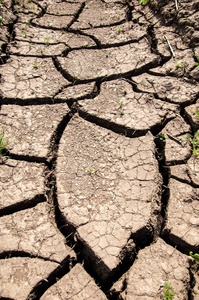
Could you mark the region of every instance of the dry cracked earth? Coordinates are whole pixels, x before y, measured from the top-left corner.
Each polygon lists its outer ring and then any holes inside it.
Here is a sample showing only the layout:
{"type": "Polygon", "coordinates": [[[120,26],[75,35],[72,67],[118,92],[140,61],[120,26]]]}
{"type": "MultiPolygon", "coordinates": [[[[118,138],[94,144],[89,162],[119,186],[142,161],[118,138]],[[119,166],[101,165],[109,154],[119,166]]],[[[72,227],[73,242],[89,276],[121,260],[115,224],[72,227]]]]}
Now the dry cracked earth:
{"type": "Polygon", "coordinates": [[[0,121],[0,130],[7,144],[1,155],[0,180],[0,299],[19,300],[32,299],[53,300],[115,299],[137,300],[164,299],[163,286],[169,282],[175,292],[175,299],[199,299],[199,264],[189,256],[189,252],[199,253],[199,139],[199,2],[195,0],[183,0],[176,2],[172,0],[150,0],[146,6],[138,0],[2,0],[0,6],[0,121]]]}

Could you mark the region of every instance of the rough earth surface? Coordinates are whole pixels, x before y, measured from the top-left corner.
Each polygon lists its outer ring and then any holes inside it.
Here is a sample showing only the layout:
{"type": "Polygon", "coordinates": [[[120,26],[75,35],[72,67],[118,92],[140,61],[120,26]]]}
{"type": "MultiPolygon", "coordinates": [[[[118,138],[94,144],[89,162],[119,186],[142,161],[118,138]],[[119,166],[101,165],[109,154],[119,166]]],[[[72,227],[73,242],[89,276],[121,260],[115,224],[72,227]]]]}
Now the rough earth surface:
{"type": "Polygon", "coordinates": [[[199,48],[199,6],[197,0],[151,0],[145,5],[139,0],[2,0],[0,4],[0,299],[19,300],[62,300],[107,299],[114,300],[165,299],[166,286],[174,299],[185,300],[199,299],[199,265],[189,254],[199,253],[199,48]]]}

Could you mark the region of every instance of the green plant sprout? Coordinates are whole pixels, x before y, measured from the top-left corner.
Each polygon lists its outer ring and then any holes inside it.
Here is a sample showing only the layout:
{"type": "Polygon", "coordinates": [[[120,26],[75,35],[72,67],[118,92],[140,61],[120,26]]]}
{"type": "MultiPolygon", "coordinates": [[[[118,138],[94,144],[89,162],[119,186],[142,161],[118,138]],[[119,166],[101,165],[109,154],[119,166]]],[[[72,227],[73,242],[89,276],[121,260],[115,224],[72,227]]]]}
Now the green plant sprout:
{"type": "Polygon", "coordinates": [[[194,137],[192,140],[189,135],[190,134],[187,134],[186,139],[187,142],[191,142],[192,146],[192,152],[196,155],[194,156],[198,156],[199,154],[199,131],[198,131],[194,133],[194,137]]]}
{"type": "Polygon", "coordinates": [[[171,300],[174,298],[175,292],[173,288],[172,290],[171,284],[170,282],[166,282],[163,286],[163,291],[164,299],[167,300],[171,300]]]}
{"type": "Polygon", "coordinates": [[[199,117],[199,110],[197,109],[196,108],[196,112],[198,119],[199,117]]]}
{"type": "Polygon", "coordinates": [[[124,101],[119,99],[120,98],[117,98],[118,104],[120,108],[122,108],[124,103],[124,101]]]}
{"type": "Polygon", "coordinates": [[[165,136],[163,132],[160,137],[160,140],[163,142],[165,142],[165,136]]]}
{"type": "Polygon", "coordinates": [[[176,67],[180,67],[180,63],[178,62],[177,61],[175,58],[174,62],[176,66],[176,67]]]}
{"type": "Polygon", "coordinates": [[[3,21],[3,17],[1,15],[0,17],[0,23],[4,22],[3,21]]]}
{"type": "Polygon", "coordinates": [[[34,68],[38,68],[39,63],[38,62],[34,62],[34,68]]]}
{"type": "Polygon", "coordinates": [[[121,31],[121,27],[119,25],[118,27],[118,33],[122,32],[121,31]]]}
{"type": "Polygon", "coordinates": [[[193,64],[199,68],[199,57],[195,55],[194,51],[192,54],[194,58],[195,57],[197,61],[198,62],[196,62],[193,64]]]}
{"type": "Polygon", "coordinates": [[[192,250],[191,252],[190,250],[189,254],[195,261],[199,263],[199,254],[197,253],[193,254],[192,250]]]}
{"type": "Polygon", "coordinates": [[[145,5],[147,4],[149,0],[140,0],[141,3],[145,5]]]}
{"type": "Polygon", "coordinates": [[[23,30],[24,36],[26,37],[28,32],[25,30],[23,30]]]}
{"type": "Polygon", "coordinates": [[[7,140],[4,139],[4,135],[5,133],[4,128],[0,133],[0,162],[3,162],[4,157],[5,158],[9,158],[9,156],[5,156],[3,153],[5,152],[6,147],[8,143],[7,140]]]}
{"type": "Polygon", "coordinates": [[[93,169],[89,168],[88,170],[90,174],[90,175],[97,172],[98,170],[97,169],[93,169]]]}
{"type": "Polygon", "coordinates": [[[48,44],[49,46],[49,38],[47,37],[48,38],[44,38],[44,40],[47,46],[48,44]]]}
{"type": "Polygon", "coordinates": [[[32,89],[31,94],[34,94],[36,92],[33,90],[32,89]]]}
{"type": "Polygon", "coordinates": [[[74,77],[73,80],[72,85],[74,86],[77,81],[74,77]]]}

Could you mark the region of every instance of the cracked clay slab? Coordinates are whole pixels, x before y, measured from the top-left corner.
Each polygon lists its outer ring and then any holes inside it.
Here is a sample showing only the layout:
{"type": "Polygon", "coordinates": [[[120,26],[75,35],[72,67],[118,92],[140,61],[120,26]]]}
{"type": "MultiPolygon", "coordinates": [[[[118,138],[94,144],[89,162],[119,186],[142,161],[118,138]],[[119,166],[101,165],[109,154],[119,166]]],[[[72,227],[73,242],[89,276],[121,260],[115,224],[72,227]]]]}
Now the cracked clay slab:
{"type": "Polygon", "coordinates": [[[147,74],[142,74],[142,75],[134,77],[132,79],[138,89],[143,92],[157,94],[158,98],[174,103],[180,104],[182,103],[186,104],[191,103],[195,100],[198,93],[198,89],[197,82],[189,80],[185,78],[181,78],[165,76],[155,76],[147,74]]]}
{"type": "Polygon", "coordinates": [[[71,300],[103,300],[107,299],[106,297],[94,281],[92,277],[89,276],[89,275],[80,264],[76,264],[71,271],[62,278],[54,285],[48,289],[40,299],[43,300],[60,300],[64,299],[71,300]]]}
{"type": "Polygon", "coordinates": [[[26,300],[33,287],[41,280],[46,279],[54,269],[58,267],[58,263],[43,260],[38,258],[18,257],[14,257],[12,258],[0,260],[0,298],[7,299],[26,300]]]}
{"type": "Polygon", "coordinates": [[[139,251],[138,258],[130,269],[126,275],[127,288],[125,290],[122,294],[125,300],[144,300],[163,299],[163,285],[167,282],[171,282],[172,286],[176,293],[174,299],[182,300],[188,300],[188,295],[187,290],[189,287],[190,276],[189,275],[189,267],[188,258],[184,255],[160,239],[158,239],[157,242],[149,246],[144,249],[139,251]]]}
{"type": "Polygon", "coordinates": [[[166,225],[164,230],[164,234],[169,237],[169,238],[174,244],[179,246],[184,249],[185,252],[188,249],[193,249],[198,252],[199,250],[199,200],[199,189],[195,188],[188,184],[179,181],[174,179],[170,179],[169,187],[170,189],[170,194],[168,206],[167,211],[167,220],[166,225]]]}
{"type": "Polygon", "coordinates": [[[20,251],[28,253],[33,256],[36,256],[55,261],[60,263],[69,253],[74,257],[74,253],[65,243],[65,239],[62,235],[57,228],[55,224],[48,214],[49,207],[47,203],[38,203],[35,207],[17,212],[10,215],[4,216],[0,218],[0,229],[1,227],[0,238],[1,242],[0,247],[0,253],[5,252],[20,251]]]}
{"type": "Polygon", "coordinates": [[[72,77],[76,79],[83,80],[95,79],[101,77],[104,79],[109,76],[139,70],[143,68],[149,69],[149,65],[150,66],[158,64],[159,57],[150,51],[150,47],[146,38],[142,38],[139,42],[117,47],[113,47],[105,49],[85,49],[75,50],[68,53],[67,57],[59,57],[58,60],[63,70],[67,71],[72,77]]]}
{"type": "Polygon", "coordinates": [[[102,83],[100,93],[98,96],[91,100],[85,100],[80,103],[80,109],[85,113],[118,125],[134,130],[134,133],[141,131],[148,131],[156,126],[161,124],[167,120],[174,118],[179,111],[179,106],[159,100],[154,98],[152,94],[140,93],[134,92],[131,84],[123,80],[118,79],[110,82],[106,82],[102,83]]]}
{"type": "Polygon", "coordinates": [[[88,255],[90,248],[100,262],[96,263],[96,267],[97,271],[104,280],[116,266],[120,261],[119,256],[122,249],[125,245],[131,232],[135,233],[139,230],[145,228],[155,210],[158,212],[160,208],[160,191],[162,182],[159,175],[158,166],[154,153],[155,147],[153,140],[153,136],[149,133],[143,137],[132,139],[114,133],[108,130],[86,121],[78,117],[74,117],[65,130],[61,139],[58,153],[57,168],[57,185],[58,201],[60,209],[67,221],[77,228],[78,235],[87,250],[85,253],[88,260],[92,259],[93,254],[88,255]],[[100,263],[104,265],[100,270],[100,263]]]}
{"type": "Polygon", "coordinates": [[[29,200],[44,192],[44,179],[42,175],[44,166],[43,164],[32,163],[23,161],[17,161],[9,159],[4,164],[0,164],[0,209],[4,208],[11,205],[21,202],[25,200],[29,200]]]}
{"type": "Polygon", "coordinates": [[[7,105],[2,105],[0,113],[1,121],[1,125],[5,131],[5,138],[8,142],[8,149],[13,153],[20,155],[26,155],[43,157],[47,155],[50,144],[50,139],[53,133],[58,125],[61,121],[63,117],[67,114],[69,110],[67,104],[56,104],[54,105],[27,106],[7,105]]]}
{"type": "Polygon", "coordinates": [[[7,99],[9,98],[34,99],[38,103],[37,98],[52,98],[56,92],[60,90],[61,87],[69,83],[56,69],[51,58],[25,57],[19,57],[14,55],[9,58],[6,64],[1,66],[1,87],[2,97],[7,99]]]}

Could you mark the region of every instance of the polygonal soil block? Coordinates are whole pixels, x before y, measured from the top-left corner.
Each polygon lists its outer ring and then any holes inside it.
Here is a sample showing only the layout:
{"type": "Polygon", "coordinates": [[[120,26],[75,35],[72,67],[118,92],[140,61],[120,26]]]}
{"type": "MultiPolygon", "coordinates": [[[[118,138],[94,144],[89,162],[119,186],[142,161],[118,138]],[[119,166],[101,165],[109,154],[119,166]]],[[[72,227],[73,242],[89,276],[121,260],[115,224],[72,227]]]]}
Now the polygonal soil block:
{"type": "Polygon", "coordinates": [[[45,261],[41,259],[37,258],[19,257],[12,257],[14,258],[4,259],[0,260],[0,296],[3,299],[9,299],[26,300],[33,287],[41,280],[43,280],[47,278],[51,272],[59,266],[57,263],[53,262],[45,261]]]}
{"type": "Polygon", "coordinates": [[[1,66],[1,90],[3,98],[19,98],[23,100],[28,99],[35,99],[36,104],[39,100],[38,98],[52,98],[61,87],[69,83],[56,69],[53,63],[51,58],[20,57],[12,55],[9,59],[6,64],[1,66]]]}
{"type": "Polygon", "coordinates": [[[57,104],[55,105],[25,106],[9,105],[3,105],[0,111],[1,120],[2,126],[5,131],[5,138],[8,142],[8,149],[13,153],[21,155],[25,155],[38,156],[43,157],[47,155],[50,144],[50,139],[57,126],[62,120],[69,110],[67,104],[57,104]]]}
{"type": "Polygon", "coordinates": [[[198,129],[199,131],[199,101],[197,101],[196,104],[191,105],[185,108],[185,112],[188,117],[192,127],[194,130],[195,133],[198,129]]]}
{"type": "MultiPolygon", "coordinates": [[[[132,139],[114,133],[77,117],[73,117],[64,132],[61,139],[58,153],[57,166],[57,188],[59,208],[67,221],[77,228],[79,239],[83,241],[85,255],[88,261],[92,260],[99,275],[105,280],[117,266],[120,260],[120,254],[127,241],[130,234],[142,229],[147,232],[147,225],[153,217],[155,210],[157,214],[160,208],[160,199],[161,181],[158,169],[158,165],[154,154],[155,146],[153,142],[153,136],[149,133],[143,137],[132,139]]],[[[155,226],[151,220],[150,226],[155,226]]]]}
{"type": "Polygon", "coordinates": [[[27,252],[32,255],[41,257],[59,262],[60,262],[69,254],[74,257],[74,253],[65,243],[65,239],[59,231],[53,221],[48,214],[48,207],[47,203],[41,203],[30,209],[23,210],[0,218],[0,229],[1,227],[0,236],[1,243],[0,246],[0,253],[4,252],[8,252],[17,251],[27,252]]]}
{"type": "Polygon", "coordinates": [[[100,78],[103,80],[112,75],[121,74],[127,74],[134,70],[139,70],[144,68],[148,69],[152,66],[159,63],[159,57],[151,52],[146,38],[142,38],[139,42],[121,46],[104,49],[84,49],[74,50],[68,53],[67,57],[57,57],[62,69],[68,72],[73,78],[83,80],[90,80],[100,78]]]}
{"type": "Polygon", "coordinates": [[[128,272],[126,276],[127,280],[127,288],[122,294],[124,298],[122,299],[131,300],[141,300],[164,299],[163,294],[163,286],[168,282],[170,282],[172,287],[175,291],[175,295],[174,299],[184,300],[188,300],[188,291],[190,278],[189,273],[189,267],[188,258],[174,248],[167,244],[162,240],[158,238],[157,242],[149,246],[144,249],[139,251],[138,258],[128,272]]]}
{"type": "Polygon", "coordinates": [[[43,300],[52,300],[50,299],[57,300],[67,299],[76,300],[91,300],[89,299],[95,300],[99,300],[97,299],[103,300],[107,299],[106,297],[94,281],[92,277],[89,276],[80,264],[76,264],[71,271],[62,278],[58,282],[48,289],[40,299],[43,300]]]}
{"type": "Polygon", "coordinates": [[[123,21],[126,19],[126,13],[125,6],[120,3],[110,3],[106,4],[102,2],[99,0],[94,0],[87,2],[82,12],[79,16],[77,20],[72,24],[71,28],[74,29],[88,29],[92,27],[97,27],[102,26],[109,25],[123,21]]]}
{"type": "Polygon", "coordinates": [[[175,163],[179,161],[180,162],[190,157],[191,153],[191,148],[189,142],[187,141],[187,137],[191,131],[191,130],[190,126],[186,123],[185,122],[183,118],[179,115],[174,119],[169,122],[162,131],[164,135],[165,143],[165,153],[166,163],[175,163]]]}
{"type": "Polygon", "coordinates": [[[195,188],[188,184],[178,181],[179,180],[170,179],[169,187],[170,189],[170,194],[168,206],[167,211],[167,220],[166,225],[164,230],[164,234],[169,237],[172,243],[182,248],[187,253],[191,250],[199,251],[199,201],[199,189],[195,188]]]}
{"type": "Polygon", "coordinates": [[[132,79],[136,84],[136,85],[139,90],[144,92],[157,94],[159,98],[170,101],[168,102],[177,103],[192,103],[195,99],[198,93],[198,87],[197,82],[194,82],[185,78],[181,78],[165,76],[156,76],[150,75],[145,73],[139,76],[133,77],[132,79]]]}
{"type": "Polygon", "coordinates": [[[95,28],[91,28],[83,31],[90,35],[94,36],[103,45],[111,45],[120,43],[133,42],[137,42],[146,35],[146,27],[144,30],[143,26],[138,25],[140,24],[134,24],[134,23],[130,21],[122,24],[118,26],[101,27],[95,28]]]}
{"type": "Polygon", "coordinates": [[[173,118],[177,115],[179,108],[177,105],[172,104],[161,101],[154,98],[153,95],[149,95],[146,93],[137,93],[133,91],[131,84],[123,80],[117,80],[102,83],[100,93],[97,97],[91,100],[85,100],[80,102],[80,112],[102,119],[102,122],[106,122],[108,126],[119,125],[132,130],[133,134],[136,134],[140,132],[143,134],[147,131],[158,126],[167,120],[173,118]]]}
{"type": "MultiPolygon", "coordinates": [[[[28,56],[37,55],[39,56],[44,55],[61,55],[63,51],[70,48],[78,47],[94,46],[95,44],[91,38],[77,34],[69,32],[59,31],[44,28],[34,27],[29,24],[23,24],[17,23],[14,28],[16,36],[17,41],[16,40],[9,45],[9,52],[13,54],[30,55],[28,56]]],[[[38,63],[38,67],[40,66],[38,63]]],[[[37,59],[34,60],[37,61],[37,59]]]]}
{"type": "Polygon", "coordinates": [[[44,166],[43,164],[33,163],[23,161],[19,161],[8,159],[4,164],[0,164],[0,209],[21,202],[25,200],[29,200],[39,195],[43,194],[44,190],[44,179],[42,175],[44,166]]]}
{"type": "Polygon", "coordinates": [[[68,3],[63,2],[59,3],[53,3],[48,5],[47,10],[45,14],[33,20],[33,24],[38,24],[36,25],[45,28],[53,28],[60,29],[68,27],[71,22],[73,19],[75,14],[77,13],[81,6],[81,3],[68,3]]]}

